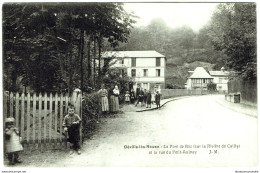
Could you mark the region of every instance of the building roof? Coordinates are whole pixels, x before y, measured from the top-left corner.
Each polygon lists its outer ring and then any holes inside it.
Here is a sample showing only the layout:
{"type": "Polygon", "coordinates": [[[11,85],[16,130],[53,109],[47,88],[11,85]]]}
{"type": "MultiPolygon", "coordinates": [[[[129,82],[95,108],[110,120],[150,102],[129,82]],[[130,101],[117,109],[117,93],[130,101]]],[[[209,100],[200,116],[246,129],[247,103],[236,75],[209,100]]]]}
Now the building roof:
{"type": "Polygon", "coordinates": [[[228,76],[229,74],[229,72],[227,71],[209,71],[210,75],[213,76],[228,76]]]}
{"type": "Polygon", "coordinates": [[[113,56],[117,58],[128,57],[144,58],[157,57],[165,57],[165,56],[153,50],[148,50],[150,51],[107,51],[102,54],[102,58],[104,58],[113,57],[113,56]]]}
{"type": "Polygon", "coordinates": [[[190,78],[205,78],[209,79],[210,78],[214,78],[211,76],[210,75],[203,67],[197,67],[194,71],[192,75],[191,74],[190,78]]]}

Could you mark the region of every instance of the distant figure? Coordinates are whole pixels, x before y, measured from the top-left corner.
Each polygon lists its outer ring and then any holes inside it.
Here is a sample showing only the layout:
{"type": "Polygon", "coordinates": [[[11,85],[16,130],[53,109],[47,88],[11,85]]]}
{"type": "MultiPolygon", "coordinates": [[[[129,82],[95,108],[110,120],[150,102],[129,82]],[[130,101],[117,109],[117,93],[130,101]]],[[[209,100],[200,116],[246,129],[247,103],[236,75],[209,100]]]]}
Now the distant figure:
{"type": "Polygon", "coordinates": [[[117,85],[116,84],[114,89],[113,90],[113,94],[112,92],[113,96],[113,100],[112,109],[111,111],[115,113],[119,111],[119,96],[120,92],[117,85]]]}
{"type": "Polygon", "coordinates": [[[107,113],[109,111],[108,96],[108,92],[105,88],[104,83],[103,85],[102,83],[101,88],[98,92],[101,98],[101,103],[102,111],[103,113],[107,113]]]}
{"type": "Polygon", "coordinates": [[[137,100],[135,107],[136,106],[140,103],[138,102],[141,102],[141,108],[143,105],[143,101],[144,93],[141,87],[140,90],[137,100]]]}
{"type": "Polygon", "coordinates": [[[140,85],[138,83],[136,90],[136,94],[135,92],[136,96],[135,99],[136,97],[136,101],[138,101],[140,92],[140,85]]]}
{"type": "Polygon", "coordinates": [[[130,100],[132,104],[134,103],[135,99],[135,94],[133,89],[131,89],[130,94],[130,100]]]}
{"type": "Polygon", "coordinates": [[[15,119],[13,118],[7,118],[5,121],[6,128],[5,131],[5,150],[7,154],[9,162],[9,165],[13,165],[16,163],[22,163],[22,162],[19,158],[19,152],[23,150],[23,147],[21,143],[22,138],[21,140],[20,134],[18,130],[15,126],[15,119]]]}
{"type": "Polygon", "coordinates": [[[126,91],[125,98],[125,103],[129,104],[130,102],[130,96],[129,91],[126,91]]]}
{"type": "Polygon", "coordinates": [[[160,108],[160,96],[159,91],[156,91],[155,97],[155,101],[156,103],[157,109],[160,108]]]}
{"type": "Polygon", "coordinates": [[[150,90],[148,90],[147,97],[147,103],[146,101],[147,105],[146,103],[146,108],[151,108],[151,98],[152,96],[150,90]]]}
{"type": "Polygon", "coordinates": [[[146,105],[147,103],[147,92],[145,88],[144,90],[143,101],[143,105],[146,106],[148,105],[146,105]]]}
{"type": "Polygon", "coordinates": [[[155,96],[157,91],[157,87],[155,85],[154,90],[152,94],[152,100],[151,98],[152,104],[156,104],[155,100],[155,96]]]}
{"type": "Polygon", "coordinates": [[[68,108],[68,113],[64,118],[63,125],[64,129],[64,133],[66,134],[68,142],[71,142],[69,143],[73,146],[70,146],[71,151],[70,154],[72,154],[74,149],[75,150],[76,150],[78,154],[81,154],[79,142],[80,142],[80,131],[79,129],[81,120],[79,116],[80,115],[75,114],[75,109],[73,105],[69,105],[68,108]]]}

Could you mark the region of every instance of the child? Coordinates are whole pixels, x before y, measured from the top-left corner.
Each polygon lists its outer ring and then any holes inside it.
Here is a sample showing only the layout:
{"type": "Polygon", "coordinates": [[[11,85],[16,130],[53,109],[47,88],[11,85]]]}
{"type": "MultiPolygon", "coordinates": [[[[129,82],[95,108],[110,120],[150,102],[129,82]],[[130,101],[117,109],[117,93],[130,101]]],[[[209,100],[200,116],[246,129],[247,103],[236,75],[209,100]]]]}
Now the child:
{"type": "Polygon", "coordinates": [[[155,101],[156,103],[157,109],[160,108],[160,96],[159,91],[156,91],[155,97],[155,101]]]}
{"type": "Polygon", "coordinates": [[[147,97],[147,104],[146,108],[149,108],[147,107],[151,108],[151,96],[152,98],[150,90],[148,90],[147,97]]]}
{"type": "Polygon", "coordinates": [[[13,165],[16,163],[22,163],[22,162],[19,158],[19,152],[23,150],[23,147],[21,143],[21,138],[18,130],[14,125],[15,121],[14,118],[7,118],[5,122],[6,127],[5,132],[5,149],[8,156],[9,164],[9,165],[13,165]]]}
{"type": "Polygon", "coordinates": [[[125,101],[128,105],[130,101],[130,96],[129,91],[126,91],[125,97],[125,101]]]}
{"type": "MultiPolygon", "coordinates": [[[[79,142],[80,140],[80,136],[79,125],[81,121],[80,117],[76,114],[75,113],[74,107],[73,105],[69,105],[68,110],[68,114],[65,116],[63,124],[65,134],[67,134],[68,140],[72,145],[70,148],[75,150],[79,153],[77,154],[81,154],[79,142]]],[[[71,150],[71,155],[73,152],[73,150],[71,150]]]]}
{"type": "Polygon", "coordinates": [[[130,98],[132,105],[134,103],[135,99],[135,94],[133,89],[131,89],[130,94],[130,98]]]}

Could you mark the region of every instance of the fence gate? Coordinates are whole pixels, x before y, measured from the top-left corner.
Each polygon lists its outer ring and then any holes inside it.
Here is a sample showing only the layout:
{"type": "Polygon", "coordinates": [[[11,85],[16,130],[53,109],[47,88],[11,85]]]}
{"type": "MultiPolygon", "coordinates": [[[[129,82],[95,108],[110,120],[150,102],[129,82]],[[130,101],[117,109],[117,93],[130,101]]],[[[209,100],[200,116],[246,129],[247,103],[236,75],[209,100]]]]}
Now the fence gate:
{"type": "MultiPolygon", "coordinates": [[[[64,117],[67,113],[67,108],[69,103],[74,104],[76,113],[82,118],[82,111],[81,106],[82,96],[81,92],[74,92],[70,98],[68,94],[48,93],[41,94],[32,93],[15,93],[7,91],[3,93],[3,114],[4,122],[7,117],[14,117],[15,119],[16,126],[19,130],[23,141],[24,150],[30,151],[34,150],[59,149],[66,148],[65,136],[63,134],[63,121],[64,117]]],[[[3,127],[5,128],[5,124],[3,127]]]]}

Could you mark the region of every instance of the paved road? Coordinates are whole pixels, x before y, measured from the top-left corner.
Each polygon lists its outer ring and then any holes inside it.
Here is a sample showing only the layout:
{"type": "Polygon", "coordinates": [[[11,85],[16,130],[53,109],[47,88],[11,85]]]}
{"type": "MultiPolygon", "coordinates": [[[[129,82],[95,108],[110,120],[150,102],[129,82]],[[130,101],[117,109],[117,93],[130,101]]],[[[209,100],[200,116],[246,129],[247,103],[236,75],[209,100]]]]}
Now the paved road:
{"type": "Polygon", "coordinates": [[[180,167],[187,166],[193,167],[230,166],[256,166],[257,162],[257,118],[250,117],[226,108],[219,104],[215,101],[218,96],[201,96],[199,97],[192,97],[174,101],[166,104],[162,109],[158,110],[137,113],[135,112],[129,112],[122,114],[115,118],[106,119],[101,129],[89,140],[85,142],[81,155],[74,154],[60,159],[55,163],[48,165],[52,167],[95,166],[172,166],[180,167]],[[125,146],[131,146],[133,145],[146,148],[133,148],[126,149],[125,146]],[[161,154],[168,151],[169,154],[161,154]],[[180,148],[183,144],[185,148],[180,148]],[[226,148],[221,147],[226,144],[226,148]],[[158,146],[160,148],[151,148],[158,146]],[[147,148],[148,144],[150,148],[147,148]]]}

